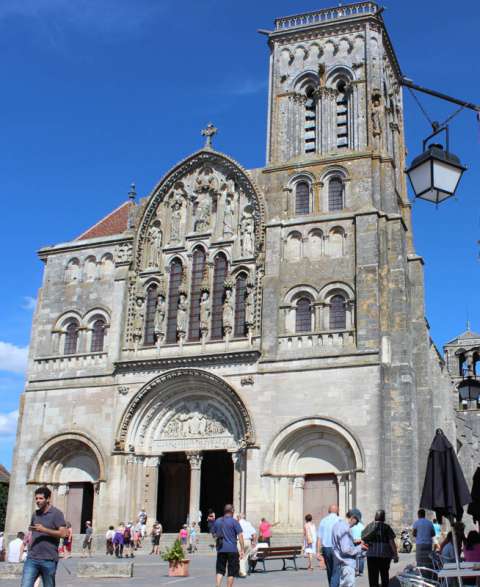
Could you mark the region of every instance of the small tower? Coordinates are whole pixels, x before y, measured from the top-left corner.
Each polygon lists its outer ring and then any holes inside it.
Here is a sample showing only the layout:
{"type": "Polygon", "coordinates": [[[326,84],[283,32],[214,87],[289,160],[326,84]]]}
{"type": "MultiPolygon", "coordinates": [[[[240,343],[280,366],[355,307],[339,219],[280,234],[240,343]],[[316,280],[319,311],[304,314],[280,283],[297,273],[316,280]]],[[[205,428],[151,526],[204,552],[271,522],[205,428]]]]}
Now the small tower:
{"type": "MultiPolygon", "coordinates": [[[[457,389],[459,385],[466,380],[473,378],[480,378],[480,334],[471,331],[470,324],[467,324],[467,330],[454,339],[444,345],[445,360],[450,375],[457,389]]],[[[480,407],[480,402],[468,398],[459,392],[458,401],[458,407],[462,410],[478,410],[480,407]]]]}

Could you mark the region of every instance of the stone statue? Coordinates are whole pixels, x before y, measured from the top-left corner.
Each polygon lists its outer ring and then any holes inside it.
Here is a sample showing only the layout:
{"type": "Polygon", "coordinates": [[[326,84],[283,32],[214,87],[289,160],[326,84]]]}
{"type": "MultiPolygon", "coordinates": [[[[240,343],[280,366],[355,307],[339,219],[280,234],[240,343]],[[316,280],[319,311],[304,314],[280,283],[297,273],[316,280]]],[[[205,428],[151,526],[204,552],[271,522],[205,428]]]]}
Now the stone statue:
{"type": "Polygon", "coordinates": [[[196,209],[194,231],[199,232],[204,231],[208,229],[210,224],[210,216],[211,212],[210,207],[210,199],[208,195],[206,195],[199,201],[196,209]]]}
{"type": "Polygon", "coordinates": [[[147,244],[146,267],[159,267],[161,262],[161,250],[162,246],[163,236],[159,221],[156,221],[150,228],[148,232],[147,240],[147,244]]]}
{"type": "Polygon", "coordinates": [[[182,214],[182,205],[180,200],[176,199],[172,205],[171,222],[171,231],[170,238],[171,242],[178,242],[180,239],[180,230],[182,214]]]}
{"type": "Polygon", "coordinates": [[[177,333],[181,341],[185,336],[187,329],[187,311],[188,313],[187,297],[185,293],[180,293],[178,304],[177,313],[177,333]]]}
{"type": "Polygon", "coordinates": [[[161,293],[157,299],[157,305],[155,314],[154,325],[154,331],[156,338],[157,345],[163,343],[166,334],[165,323],[166,309],[165,298],[161,293]]]}
{"type": "Polygon", "coordinates": [[[228,237],[234,235],[233,225],[234,227],[234,206],[232,198],[227,196],[225,202],[223,222],[223,236],[228,237]]]}
{"type": "Polygon", "coordinates": [[[200,331],[203,338],[207,338],[209,332],[210,318],[210,306],[209,291],[202,291],[201,295],[200,304],[200,331]]]}
{"type": "Polygon", "coordinates": [[[375,94],[372,98],[372,110],[371,114],[372,128],[372,134],[376,148],[379,149],[380,147],[380,137],[382,133],[381,114],[381,98],[379,94],[375,94]]]}
{"type": "Polygon", "coordinates": [[[145,315],[144,306],[144,299],[137,296],[135,304],[135,310],[133,322],[132,335],[134,343],[135,349],[137,351],[139,346],[143,337],[144,327],[144,319],[145,315]]]}
{"type": "Polygon", "coordinates": [[[232,291],[230,288],[227,288],[225,292],[225,298],[223,306],[223,311],[222,315],[224,335],[228,338],[233,330],[234,320],[234,311],[232,291]]]}
{"type": "Polygon", "coordinates": [[[247,282],[246,294],[245,303],[245,321],[249,329],[254,323],[254,284],[250,282],[247,282]]]}
{"type": "Polygon", "coordinates": [[[252,216],[249,212],[244,211],[242,218],[240,227],[241,231],[241,252],[242,256],[248,257],[254,255],[254,221],[252,216]]]}

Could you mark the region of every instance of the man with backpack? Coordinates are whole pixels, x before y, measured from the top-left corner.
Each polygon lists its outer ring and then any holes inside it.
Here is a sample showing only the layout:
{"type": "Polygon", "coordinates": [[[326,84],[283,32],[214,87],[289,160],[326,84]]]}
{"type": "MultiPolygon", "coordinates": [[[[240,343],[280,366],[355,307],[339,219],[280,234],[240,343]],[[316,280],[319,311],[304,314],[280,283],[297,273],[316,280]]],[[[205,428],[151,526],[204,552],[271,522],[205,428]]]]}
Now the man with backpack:
{"type": "Polygon", "coordinates": [[[244,558],[244,544],[242,528],[237,520],[233,517],[234,509],[230,503],[224,506],[224,515],[215,521],[212,533],[216,540],[217,555],[216,568],[216,587],[220,587],[224,576],[227,572],[227,587],[232,587],[234,582],[234,578],[239,575],[240,558],[244,558]],[[237,539],[240,547],[237,546],[237,539]]]}

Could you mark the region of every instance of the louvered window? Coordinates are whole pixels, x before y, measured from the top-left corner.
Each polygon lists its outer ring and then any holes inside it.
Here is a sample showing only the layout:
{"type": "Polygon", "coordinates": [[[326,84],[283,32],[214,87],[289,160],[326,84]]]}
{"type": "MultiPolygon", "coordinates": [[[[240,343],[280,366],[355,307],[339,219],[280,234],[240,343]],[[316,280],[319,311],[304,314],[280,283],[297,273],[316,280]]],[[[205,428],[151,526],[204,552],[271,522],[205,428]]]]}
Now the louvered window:
{"type": "Polygon", "coordinates": [[[200,308],[201,288],[205,265],[205,253],[202,248],[197,248],[193,254],[190,302],[190,313],[188,338],[192,341],[196,341],[200,340],[200,308]]]}
{"type": "Polygon", "coordinates": [[[337,128],[337,148],[347,148],[349,140],[348,133],[348,97],[346,83],[344,80],[340,80],[337,85],[338,94],[336,102],[337,128]]]}
{"type": "Polygon", "coordinates": [[[92,329],[91,348],[91,352],[100,352],[104,350],[105,326],[106,326],[104,318],[98,318],[93,322],[92,329]]]}
{"type": "Polygon", "coordinates": [[[79,332],[79,325],[77,321],[73,320],[66,326],[65,338],[64,353],[66,355],[73,354],[77,353],[78,338],[79,332]]]}
{"type": "Polygon", "coordinates": [[[316,105],[313,88],[309,87],[306,91],[305,110],[305,118],[304,137],[305,153],[311,153],[316,151],[316,129],[317,125],[316,121],[317,117],[316,110],[316,105]]]}
{"type": "Polygon", "coordinates": [[[297,304],[296,311],[295,332],[309,332],[312,330],[311,307],[311,301],[307,298],[300,298],[297,304]]]}
{"type": "Polygon", "coordinates": [[[342,330],[346,329],[346,307],[345,300],[341,295],[336,295],[331,298],[330,305],[330,316],[329,325],[331,330],[342,330]]]}
{"type": "Polygon", "coordinates": [[[214,270],[214,277],[212,303],[212,312],[211,335],[211,339],[221,339],[223,336],[223,305],[225,293],[225,288],[224,284],[227,276],[227,271],[228,267],[227,260],[224,254],[220,253],[215,257],[214,270]]]}
{"type": "Polygon", "coordinates": [[[170,266],[170,275],[168,299],[168,312],[166,342],[173,344],[177,342],[177,317],[179,294],[179,289],[182,277],[182,264],[178,259],[174,259],[170,266]]]}
{"type": "Polygon", "coordinates": [[[295,191],[295,210],[297,215],[305,214],[309,214],[309,183],[302,181],[296,184],[295,191]]]}
{"type": "Polygon", "coordinates": [[[247,335],[246,318],[246,301],[247,289],[246,287],[247,279],[246,275],[242,273],[236,278],[235,297],[235,315],[234,336],[239,337],[243,337],[247,335]]]}
{"type": "Polygon", "coordinates": [[[343,184],[342,180],[338,177],[334,177],[329,181],[328,190],[328,203],[329,211],[335,211],[342,210],[344,206],[343,199],[343,184]]]}

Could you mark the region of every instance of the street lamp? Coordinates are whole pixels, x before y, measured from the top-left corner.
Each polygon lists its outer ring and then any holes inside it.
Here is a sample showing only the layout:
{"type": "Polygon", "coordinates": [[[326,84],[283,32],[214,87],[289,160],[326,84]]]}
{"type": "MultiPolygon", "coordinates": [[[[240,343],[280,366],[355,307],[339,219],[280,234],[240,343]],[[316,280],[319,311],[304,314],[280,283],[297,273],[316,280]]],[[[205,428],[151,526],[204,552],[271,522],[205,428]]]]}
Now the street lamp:
{"type": "Polygon", "coordinates": [[[463,407],[466,408],[469,402],[477,402],[477,408],[479,403],[480,395],[480,381],[473,377],[469,376],[459,383],[458,388],[459,398],[461,402],[463,407]]]}
{"type": "Polygon", "coordinates": [[[406,171],[416,197],[437,204],[454,195],[462,175],[466,168],[460,161],[458,157],[449,151],[449,143],[448,126],[434,126],[434,132],[423,141],[423,153],[414,159],[410,167],[406,171]],[[446,149],[440,144],[431,144],[426,148],[427,141],[441,132],[446,132],[446,149]]]}

